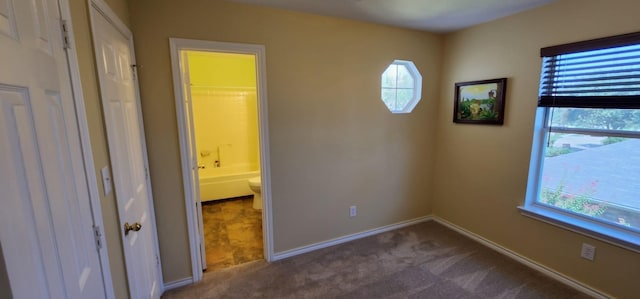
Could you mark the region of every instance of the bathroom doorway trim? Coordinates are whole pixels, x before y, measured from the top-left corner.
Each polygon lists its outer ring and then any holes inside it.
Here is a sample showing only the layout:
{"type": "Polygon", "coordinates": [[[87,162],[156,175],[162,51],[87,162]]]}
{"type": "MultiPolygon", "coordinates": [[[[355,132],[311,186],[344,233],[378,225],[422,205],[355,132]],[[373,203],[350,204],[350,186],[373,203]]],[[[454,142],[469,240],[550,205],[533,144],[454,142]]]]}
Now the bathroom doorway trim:
{"type": "Polygon", "coordinates": [[[220,52],[256,55],[256,82],[258,101],[258,113],[261,175],[263,202],[262,216],[263,228],[263,243],[265,259],[269,262],[273,260],[273,241],[271,203],[270,165],[267,104],[266,61],[265,47],[261,45],[220,42],[177,38],[169,38],[170,45],[174,91],[176,102],[176,109],[179,133],[181,159],[190,248],[193,276],[193,283],[201,281],[203,273],[204,250],[201,250],[202,226],[202,210],[197,181],[197,163],[192,152],[195,147],[195,139],[190,137],[193,130],[191,118],[192,102],[187,98],[188,70],[182,55],[181,51],[197,51],[220,52]]]}

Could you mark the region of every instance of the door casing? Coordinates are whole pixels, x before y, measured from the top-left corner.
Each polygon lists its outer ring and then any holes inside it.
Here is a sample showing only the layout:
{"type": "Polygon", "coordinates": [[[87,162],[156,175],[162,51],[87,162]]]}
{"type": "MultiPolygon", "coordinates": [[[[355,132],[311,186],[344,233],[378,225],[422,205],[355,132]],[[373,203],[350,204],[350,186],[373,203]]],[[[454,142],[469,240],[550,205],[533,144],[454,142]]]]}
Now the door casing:
{"type": "Polygon", "coordinates": [[[108,254],[106,245],[106,241],[99,189],[91,143],[89,129],[81,80],[80,69],[75,43],[75,37],[74,33],[69,0],[58,0],[60,12],[62,19],[67,21],[67,26],[66,30],[69,41],[71,45],[67,51],[67,61],[69,65],[69,71],[71,79],[71,88],[73,93],[81,145],[82,154],[89,193],[89,199],[91,203],[94,221],[94,225],[100,228],[101,235],[97,237],[103,245],[103,249],[99,251],[101,267],[106,293],[106,297],[110,299],[115,298],[108,254]]]}
{"type": "Polygon", "coordinates": [[[263,219],[263,243],[265,259],[269,262],[273,260],[273,246],[271,190],[268,125],[266,67],[266,51],[264,45],[232,43],[175,38],[170,38],[170,46],[174,91],[176,102],[176,109],[179,133],[182,170],[189,237],[192,268],[192,283],[202,280],[202,261],[200,251],[198,213],[201,213],[201,206],[193,203],[200,201],[197,188],[191,188],[196,182],[192,171],[193,167],[197,167],[197,162],[191,161],[189,151],[195,146],[188,133],[194,129],[189,128],[190,124],[185,106],[185,80],[183,76],[184,63],[182,59],[181,51],[189,50],[198,51],[221,52],[256,55],[256,64],[258,107],[259,137],[263,203],[262,215],[263,219]]]}

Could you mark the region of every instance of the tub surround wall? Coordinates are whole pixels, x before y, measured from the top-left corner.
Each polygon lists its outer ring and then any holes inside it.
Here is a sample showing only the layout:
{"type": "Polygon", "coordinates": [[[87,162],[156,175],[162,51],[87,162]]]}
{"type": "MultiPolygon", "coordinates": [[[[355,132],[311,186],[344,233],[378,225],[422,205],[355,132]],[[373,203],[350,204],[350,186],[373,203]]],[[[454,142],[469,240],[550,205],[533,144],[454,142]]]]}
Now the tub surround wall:
{"type": "Polygon", "coordinates": [[[168,42],[170,37],[257,44],[266,45],[266,52],[273,224],[275,253],[431,214],[430,188],[437,98],[439,91],[442,38],[434,34],[346,20],[215,0],[138,0],[129,2],[138,63],[146,66],[139,71],[139,78],[158,228],[165,283],[191,277],[189,253],[183,195],[178,138],[168,42]],[[380,99],[380,75],[394,59],[413,60],[423,76],[422,99],[411,114],[391,114],[380,99]],[[358,205],[358,217],[348,218],[350,205],[358,205]]]}
{"type": "Polygon", "coordinates": [[[202,86],[192,86],[191,91],[195,128],[195,134],[198,153],[198,165],[208,168],[226,167],[231,168],[239,167],[254,170],[259,170],[258,122],[257,117],[257,97],[255,88],[202,86]]]}

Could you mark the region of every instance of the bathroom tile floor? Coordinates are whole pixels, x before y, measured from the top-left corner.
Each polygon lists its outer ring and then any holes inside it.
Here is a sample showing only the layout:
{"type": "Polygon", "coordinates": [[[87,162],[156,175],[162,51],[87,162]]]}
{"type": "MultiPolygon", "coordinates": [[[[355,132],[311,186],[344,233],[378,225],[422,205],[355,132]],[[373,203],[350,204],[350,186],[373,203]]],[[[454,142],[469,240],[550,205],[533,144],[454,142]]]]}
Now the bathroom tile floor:
{"type": "Polygon", "coordinates": [[[214,271],[263,258],[262,214],[261,210],[252,209],[252,196],[229,199],[203,202],[202,207],[207,265],[207,272],[214,271]]]}

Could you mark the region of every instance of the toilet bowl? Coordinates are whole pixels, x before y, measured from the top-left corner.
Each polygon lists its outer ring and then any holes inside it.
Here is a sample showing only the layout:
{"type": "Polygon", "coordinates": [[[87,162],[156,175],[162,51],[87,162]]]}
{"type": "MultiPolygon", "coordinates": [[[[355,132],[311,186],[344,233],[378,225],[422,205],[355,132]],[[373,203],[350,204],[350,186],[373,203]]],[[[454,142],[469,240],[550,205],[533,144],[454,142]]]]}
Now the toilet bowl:
{"type": "Polygon", "coordinates": [[[259,175],[258,177],[254,177],[248,180],[249,187],[252,191],[254,193],[253,204],[253,208],[256,209],[262,209],[262,204],[261,183],[261,178],[259,175]]]}

